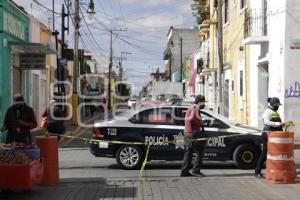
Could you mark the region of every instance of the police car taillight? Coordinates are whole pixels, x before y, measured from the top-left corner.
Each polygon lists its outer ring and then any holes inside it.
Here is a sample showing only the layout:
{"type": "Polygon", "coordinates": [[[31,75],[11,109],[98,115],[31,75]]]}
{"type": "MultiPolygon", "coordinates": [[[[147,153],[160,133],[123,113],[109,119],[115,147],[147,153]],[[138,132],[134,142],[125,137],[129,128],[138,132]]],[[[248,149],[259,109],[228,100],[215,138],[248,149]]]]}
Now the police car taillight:
{"type": "Polygon", "coordinates": [[[100,130],[99,128],[93,128],[93,136],[96,137],[100,137],[100,138],[104,137],[104,135],[100,130]]]}

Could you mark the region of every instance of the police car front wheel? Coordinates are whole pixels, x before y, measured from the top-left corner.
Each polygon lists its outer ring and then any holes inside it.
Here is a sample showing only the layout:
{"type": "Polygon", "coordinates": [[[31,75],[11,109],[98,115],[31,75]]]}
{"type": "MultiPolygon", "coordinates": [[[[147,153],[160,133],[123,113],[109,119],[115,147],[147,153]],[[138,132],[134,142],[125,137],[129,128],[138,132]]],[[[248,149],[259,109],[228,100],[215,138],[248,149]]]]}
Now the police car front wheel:
{"type": "Polygon", "coordinates": [[[258,157],[259,151],[257,147],[251,144],[242,144],[238,146],[237,147],[234,151],[233,155],[233,159],[236,166],[241,169],[251,169],[255,168],[258,157]]]}
{"type": "Polygon", "coordinates": [[[142,162],[143,155],[141,150],[138,146],[132,145],[124,145],[119,148],[116,154],[116,159],[119,165],[124,169],[136,169],[140,167],[142,162]]]}

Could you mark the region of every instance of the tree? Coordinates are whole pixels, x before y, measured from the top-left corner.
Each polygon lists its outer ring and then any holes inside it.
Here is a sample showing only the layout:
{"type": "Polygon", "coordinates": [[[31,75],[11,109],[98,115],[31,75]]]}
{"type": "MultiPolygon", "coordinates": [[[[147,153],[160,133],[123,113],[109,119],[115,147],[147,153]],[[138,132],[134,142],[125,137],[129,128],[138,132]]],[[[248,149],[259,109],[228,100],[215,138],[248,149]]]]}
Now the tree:
{"type": "Polygon", "coordinates": [[[144,86],[143,87],[139,94],[139,97],[142,97],[143,95],[148,93],[148,89],[149,83],[144,86]]]}
{"type": "Polygon", "coordinates": [[[191,6],[192,12],[195,17],[196,17],[198,25],[199,24],[200,24],[205,20],[210,18],[210,8],[209,4],[210,0],[193,0],[193,2],[191,6]]]}
{"type": "Polygon", "coordinates": [[[117,95],[122,96],[129,96],[130,94],[130,86],[128,84],[124,83],[119,83],[118,85],[117,83],[116,90],[117,95]]]}
{"type": "Polygon", "coordinates": [[[91,69],[90,65],[86,62],[84,62],[83,65],[80,70],[80,74],[86,74],[87,72],[87,74],[91,73],[91,69]]]}

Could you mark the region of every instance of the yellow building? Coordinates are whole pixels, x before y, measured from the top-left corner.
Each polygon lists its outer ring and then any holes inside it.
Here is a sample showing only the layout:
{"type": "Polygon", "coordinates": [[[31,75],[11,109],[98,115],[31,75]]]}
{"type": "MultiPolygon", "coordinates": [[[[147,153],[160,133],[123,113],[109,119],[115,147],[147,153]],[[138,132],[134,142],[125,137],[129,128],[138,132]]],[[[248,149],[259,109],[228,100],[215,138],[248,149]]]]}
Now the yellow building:
{"type": "Polygon", "coordinates": [[[223,100],[225,107],[225,116],[227,116],[235,122],[245,124],[249,124],[249,91],[250,87],[249,72],[249,48],[245,45],[243,45],[244,33],[244,26],[245,18],[247,7],[246,1],[241,0],[237,1],[224,0],[223,3],[223,59],[224,64],[223,79],[223,100]]]}
{"type": "MultiPolygon", "coordinates": [[[[249,112],[250,108],[249,99],[250,88],[249,71],[249,46],[243,45],[244,33],[244,24],[247,7],[246,0],[224,0],[222,5],[223,29],[223,67],[222,82],[224,111],[223,115],[238,123],[248,124],[250,119],[249,112]]],[[[203,0],[202,5],[209,6],[210,18],[203,21],[200,25],[199,35],[202,39],[202,43],[206,43],[209,47],[208,55],[202,54],[204,65],[199,78],[204,84],[204,93],[207,98],[207,107],[217,112],[221,112],[218,101],[218,72],[219,68],[218,53],[218,34],[217,30],[218,26],[217,19],[217,8],[215,4],[216,0],[203,0]]]]}
{"type": "Polygon", "coordinates": [[[204,0],[200,3],[203,5],[203,12],[205,13],[206,10],[208,10],[209,14],[207,18],[203,20],[200,26],[199,36],[202,40],[202,47],[208,46],[205,48],[200,49],[202,53],[201,57],[202,63],[202,68],[201,72],[198,76],[197,79],[203,89],[203,93],[207,100],[207,108],[217,112],[219,107],[218,102],[218,98],[217,94],[218,90],[216,81],[217,79],[218,60],[217,36],[216,38],[217,28],[217,14],[216,10],[214,6],[214,0],[204,0]]]}
{"type": "MultiPolygon", "coordinates": [[[[46,92],[45,90],[46,104],[48,105],[51,97],[50,92],[50,88],[51,84],[55,82],[55,79],[54,75],[56,66],[56,55],[54,54],[50,54],[46,55],[46,69],[41,72],[46,75],[46,92]]],[[[51,48],[55,48],[54,43],[56,42],[52,39],[54,39],[52,35],[52,31],[47,28],[45,24],[40,23],[40,42],[47,45],[54,46],[51,48]]]]}

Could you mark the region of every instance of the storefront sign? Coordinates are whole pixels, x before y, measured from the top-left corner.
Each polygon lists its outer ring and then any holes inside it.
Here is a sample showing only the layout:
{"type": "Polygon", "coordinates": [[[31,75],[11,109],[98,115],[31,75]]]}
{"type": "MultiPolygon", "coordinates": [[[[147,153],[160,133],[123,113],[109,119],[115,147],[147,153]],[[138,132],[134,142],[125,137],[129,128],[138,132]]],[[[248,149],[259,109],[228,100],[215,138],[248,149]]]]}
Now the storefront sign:
{"type": "Polygon", "coordinates": [[[178,70],[173,73],[172,74],[172,81],[175,82],[179,81],[180,79],[180,74],[178,70]]]}
{"type": "Polygon", "coordinates": [[[290,49],[300,49],[300,39],[291,39],[290,42],[290,49]]]}
{"type": "Polygon", "coordinates": [[[23,40],[26,40],[26,36],[25,32],[26,32],[25,28],[25,24],[9,12],[3,11],[3,31],[7,33],[12,35],[13,36],[23,40]]]}
{"type": "Polygon", "coordinates": [[[32,70],[39,69],[44,69],[45,67],[45,53],[22,53],[19,58],[20,62],[20,68],[23,69],[34,69],[32,70]]]}

